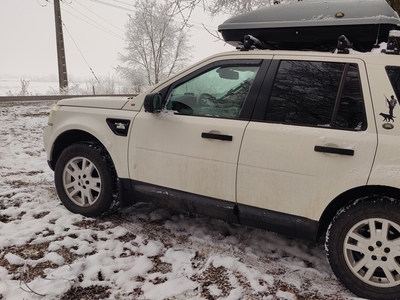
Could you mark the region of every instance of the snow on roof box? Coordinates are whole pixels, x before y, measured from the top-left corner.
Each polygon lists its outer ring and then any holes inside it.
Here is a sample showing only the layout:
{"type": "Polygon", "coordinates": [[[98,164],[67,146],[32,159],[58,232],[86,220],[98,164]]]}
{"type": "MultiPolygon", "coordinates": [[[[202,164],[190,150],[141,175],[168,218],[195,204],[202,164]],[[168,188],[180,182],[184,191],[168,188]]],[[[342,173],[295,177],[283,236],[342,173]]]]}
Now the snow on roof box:
{"type": "Polygon", "coordinates": [[[250,35],[263,42],[262,48],[271,49],[306,50],[330,51],[336,48],[338,37],[344,34],[353,45],[353,48],[359,51],[370,51],[376,42],[387,41],[389,30],[400,30],[400,19],[396,12],[389,6],[385,0],[336,0],[314,1],[310,0],[266,7],[236,16],[227,20],[218,27],[225,41],[234,46],[239,47],[243,45],[245,35],[250,35]]]}

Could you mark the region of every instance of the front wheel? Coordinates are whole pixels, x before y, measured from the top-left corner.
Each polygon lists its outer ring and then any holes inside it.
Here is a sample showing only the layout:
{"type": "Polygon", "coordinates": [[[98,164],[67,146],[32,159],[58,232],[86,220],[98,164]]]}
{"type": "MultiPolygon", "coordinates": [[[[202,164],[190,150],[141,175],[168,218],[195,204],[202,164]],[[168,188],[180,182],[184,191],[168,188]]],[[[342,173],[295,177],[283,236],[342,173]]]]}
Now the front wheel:
{"type": "Polygon", "coordinates": [[[55,169],[55,181],[56,189],[60,199],[66,208],[72,212],[91,217],[99,216],[108,212],[117,205],[116,173],[110,157],[106,151],[101,147],[93,143],[78,143],[70,146],[62,152],[57,162],[55,169]]]}
{"type": "Polygon", "coordinates": [[[382,197],[378,199],[360,200],[340,210],[333,220],[328,229],[326,239],[326,249],[329,262],[334,273],[347,288],[358,296],[370,299],[389,300],[400,299],[400,205],[396,200],[382,197]]]}

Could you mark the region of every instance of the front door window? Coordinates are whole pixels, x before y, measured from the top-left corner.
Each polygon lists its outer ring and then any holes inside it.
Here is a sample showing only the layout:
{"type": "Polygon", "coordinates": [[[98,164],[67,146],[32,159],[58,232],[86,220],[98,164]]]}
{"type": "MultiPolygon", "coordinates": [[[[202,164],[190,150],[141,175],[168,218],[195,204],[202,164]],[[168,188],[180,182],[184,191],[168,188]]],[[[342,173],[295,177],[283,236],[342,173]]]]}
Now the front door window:
{"type": "Polygon", "coordinates": [[[242,107],[251,87],[258,70],[260,66],[252,65],[244,66],[226,66],[214,68],[191,79],[175,87],[170,94],[166,109],[175,111],[176,114],[216,117],[234,119],[239,117],[242,107]]]}

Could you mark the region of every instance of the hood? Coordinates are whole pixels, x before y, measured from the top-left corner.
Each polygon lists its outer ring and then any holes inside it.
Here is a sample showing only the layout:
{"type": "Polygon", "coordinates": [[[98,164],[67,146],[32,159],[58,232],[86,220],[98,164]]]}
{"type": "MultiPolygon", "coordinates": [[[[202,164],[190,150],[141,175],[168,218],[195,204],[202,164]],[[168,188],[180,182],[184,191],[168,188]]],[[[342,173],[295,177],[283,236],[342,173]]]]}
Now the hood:
{"type": "Polygon", "coordinates": [[[57,104],[61,106],[65,106],[86,107],[96,108],[113,109],[122,109],[127,102],[134,97],[124,97],[112,96],[110,97],[88,97],[70,98],[61,100],[57,104]]]}

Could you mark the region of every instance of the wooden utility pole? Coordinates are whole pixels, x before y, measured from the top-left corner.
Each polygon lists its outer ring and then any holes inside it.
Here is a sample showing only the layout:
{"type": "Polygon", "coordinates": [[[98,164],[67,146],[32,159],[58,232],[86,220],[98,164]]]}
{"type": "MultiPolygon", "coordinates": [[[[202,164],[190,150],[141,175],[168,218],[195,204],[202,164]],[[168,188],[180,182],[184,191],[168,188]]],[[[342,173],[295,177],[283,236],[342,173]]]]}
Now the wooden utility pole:
{"type": "Polygon", "coordinates": [[[57,53],[58,61],[59,83],[59,87],[61,91],[68,86],[66,63],[64,43],[62,25],[60,5],[60,0],[54,0],[55,27],[56,31],[57,53]]]}

